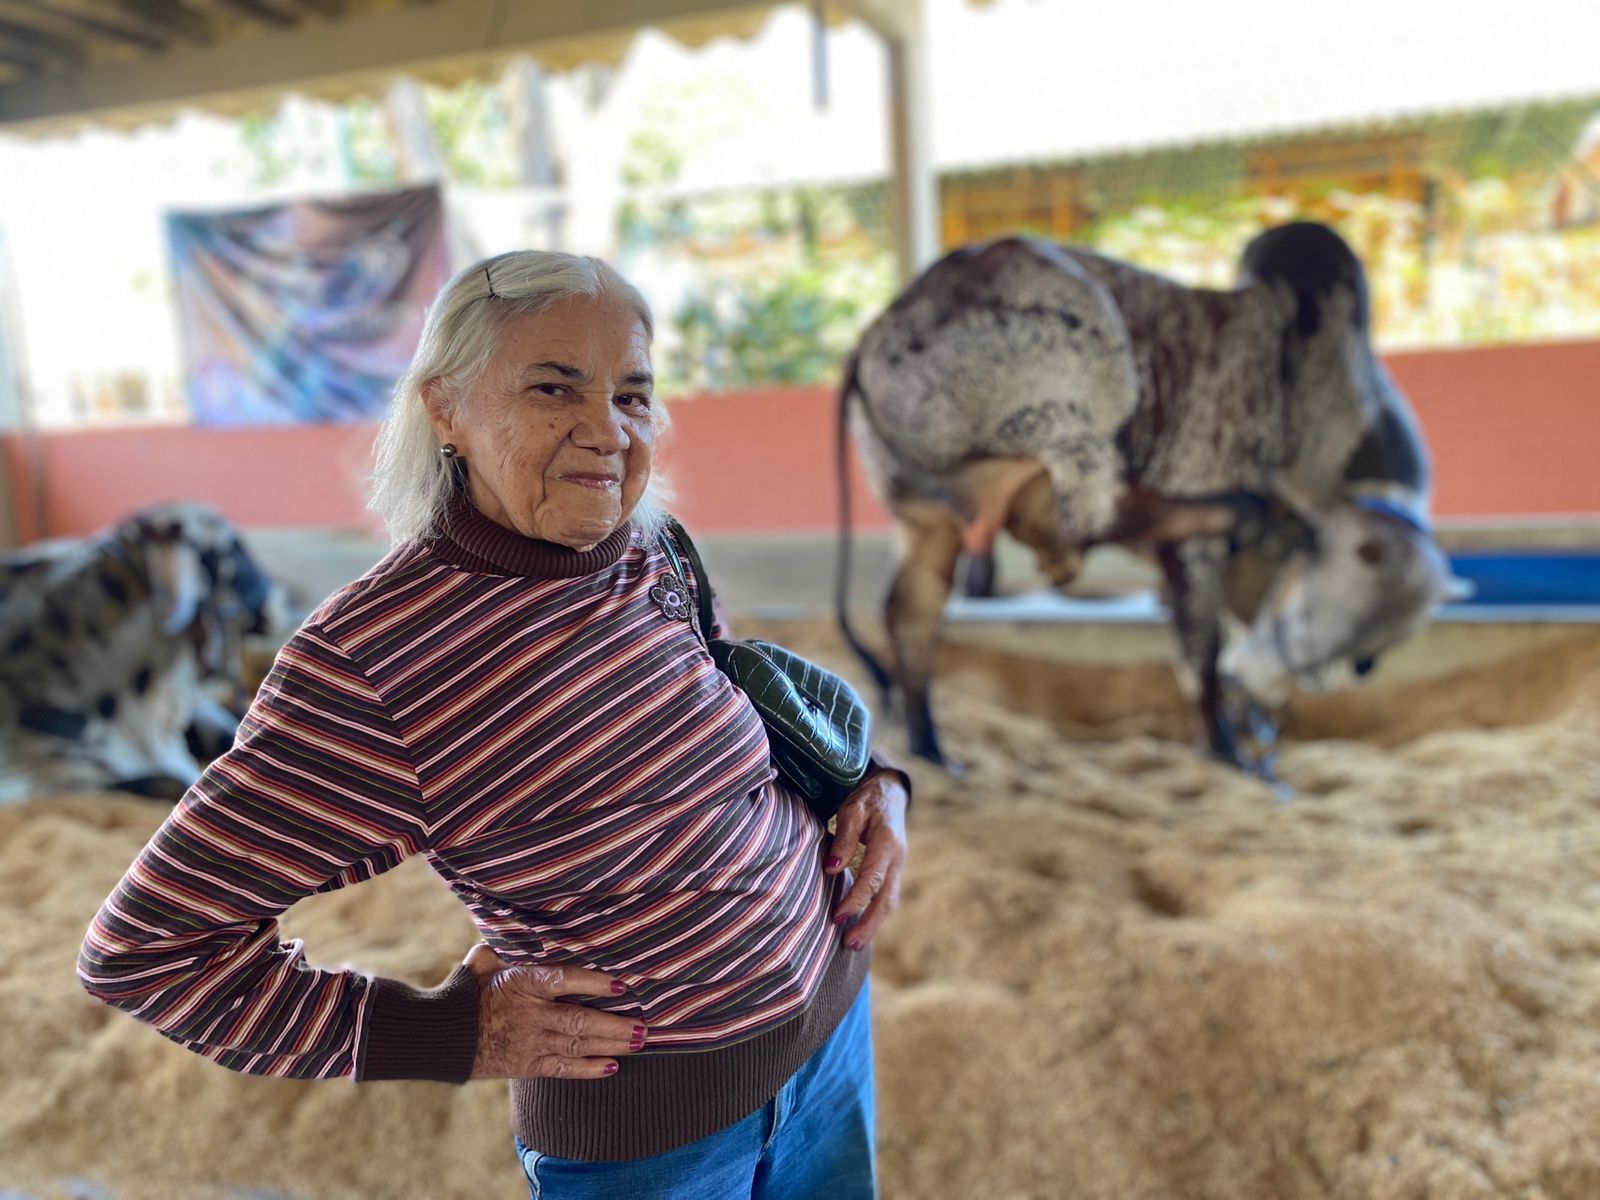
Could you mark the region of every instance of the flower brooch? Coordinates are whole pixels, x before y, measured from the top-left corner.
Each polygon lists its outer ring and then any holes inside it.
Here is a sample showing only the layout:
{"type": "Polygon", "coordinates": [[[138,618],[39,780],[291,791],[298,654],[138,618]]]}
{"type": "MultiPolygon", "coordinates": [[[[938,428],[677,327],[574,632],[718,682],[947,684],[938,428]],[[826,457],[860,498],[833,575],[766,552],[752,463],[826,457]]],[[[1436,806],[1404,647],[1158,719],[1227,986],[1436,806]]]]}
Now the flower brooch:
{"type": "Polygon", "coordinates": [[[649,590],[649,595],[667,618],[675,620],[691,621],[691,613],[687,599],[681,587],[675,583],[657,584],[649,590]]]}

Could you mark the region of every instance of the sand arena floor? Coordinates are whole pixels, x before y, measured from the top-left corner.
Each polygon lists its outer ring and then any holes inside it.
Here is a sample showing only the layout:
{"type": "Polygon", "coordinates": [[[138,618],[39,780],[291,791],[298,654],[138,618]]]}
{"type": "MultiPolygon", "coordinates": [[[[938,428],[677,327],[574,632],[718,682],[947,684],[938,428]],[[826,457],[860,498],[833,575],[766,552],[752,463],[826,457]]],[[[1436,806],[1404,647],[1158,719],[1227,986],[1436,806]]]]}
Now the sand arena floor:
{"type": "MultiPolygon", "coordinates": [[[[1600,634],[1578,635],[1431,679],[1404,679],[1299,706],[1293,743],[1280,764],[1298,799],[1283,806],[1266,787],[1206,762],[1181,743],[1184,716],[1168,671],[1158,663],[1083,664],[972,644],[947,648],[940,706],[950,747],[972,767],[964,782],[921,773],[904,910],[882,939],[875,970],[883,1194],[892,1199],[949,1196],[1214,1200],[1478,1198],[1593,1200],[1600,1190],[1600,634]]],[[[511,1196],[523,1195],[508,1138],[503,1085],[308,1084],[232,1076],[82,995],[71,973],[81,929],[165,811],[140,800],[81,795],[0,811],[0,1198],[511,1196]]],[[[435,983],[473,940],[467,920],[424,864],[410,863],[371,884],[297,905],[285,923],[316,960],[435,983]]],[[[830,627],[811,621],[752,628],[838,664],[830,627]]]]}

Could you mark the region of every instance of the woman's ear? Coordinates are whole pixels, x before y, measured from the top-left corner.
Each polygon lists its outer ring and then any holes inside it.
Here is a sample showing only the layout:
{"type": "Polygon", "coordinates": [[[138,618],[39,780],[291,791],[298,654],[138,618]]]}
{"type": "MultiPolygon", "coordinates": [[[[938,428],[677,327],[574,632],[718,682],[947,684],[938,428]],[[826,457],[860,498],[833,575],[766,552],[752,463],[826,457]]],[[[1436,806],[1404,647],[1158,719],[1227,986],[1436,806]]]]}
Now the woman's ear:
{"type": "Polygon", "coordinates": [[[438,379],[430,379],[423,384],[421,390],[422,399],[437,439],[442,444],[456,441],[456,424],[454,407],[449,402],[438,379]]]}

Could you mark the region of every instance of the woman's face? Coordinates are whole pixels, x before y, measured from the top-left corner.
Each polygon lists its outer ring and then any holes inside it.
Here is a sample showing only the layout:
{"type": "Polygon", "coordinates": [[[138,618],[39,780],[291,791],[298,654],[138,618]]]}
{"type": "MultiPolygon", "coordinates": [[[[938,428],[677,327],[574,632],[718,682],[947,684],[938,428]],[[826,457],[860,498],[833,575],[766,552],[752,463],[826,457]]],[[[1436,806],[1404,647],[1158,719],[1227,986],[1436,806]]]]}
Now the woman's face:
{"type": "Polygon", "coordinates": [[[623,303],[577,295],[507,325],[487,369],[453,412],[445,410],[434,386],[424,392],[439,442],[453,443],[468,468],[471,500],[486,517],[520,534],[587,551],[626,522],[643,493],[650,476],[655,429],[648,334],[642,321],[623,303]]]}

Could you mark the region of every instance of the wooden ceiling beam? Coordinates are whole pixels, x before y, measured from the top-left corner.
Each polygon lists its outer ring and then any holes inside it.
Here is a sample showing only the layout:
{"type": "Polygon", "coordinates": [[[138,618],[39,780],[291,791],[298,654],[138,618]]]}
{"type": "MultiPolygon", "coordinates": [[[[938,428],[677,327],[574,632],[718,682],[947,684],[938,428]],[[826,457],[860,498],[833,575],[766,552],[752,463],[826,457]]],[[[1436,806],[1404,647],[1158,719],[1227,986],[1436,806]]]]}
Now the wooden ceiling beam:
{"type": "Polygon", "coordinates": [[[0,21],[16,28],[48,35],[76,42],[92,37],[103,37],[107,35],[87,27],[74,17],[57,12],[26,0],[0,0],[0,21]]]}
{"type": "Polygon", "coordinates": [[[14,25],[80,42],[87,40],[111,40],[135,44],[147,49],[162,49],[171,39],[170,33],[125,10],[80,0],[0,0],[0,19],[14,25]]]}
{"type": "Polygon", "coordinates": [[[0,21],[0,53],[7,54],[7,61],[18,62],[41,62],[54,58],[76,63],[83,61],[85,56],[79,44],[68,40],[44,35],[15,26],[0,21]]]}
{"type": "Polygon", "coordinates": [[[279,29],[291,28],[299,23],[299,11],[291,4],[276,3],[272,0],[223,0],[223,6],[233,12],[246,17],[260,24],[279,29]]]}
{"type": "Polygon", "coordinates": [[[180,0],[123,0],[123,7],[136,13],[147,21],[168,31],[175,38],[197,44],[203,44],[211,40],[211,30],[207,21],[189,5],[180,0]]]}
{"type": "Polygon", "coordinates": [[[295,12],[329,18],[337,18],[345,15],[346,9],[342,0],[276,0],[279,9],[288,9],[295,12]]]}
{"type": "Polygon", "coordinates": [[[163,48],[174,40],[174,30],[168,25],[146,17],[136,10],[108,0],[30,0],[35,5],[43,3],[56,13],[72,17],[80,23],[98,31],[103,31],[102,35],[142,44],[155,49],[163,48]]]}
{"type": "MultiPolygon", "coordinates": [[[[437,0],[433,3],[356,12],[334,21],[307,23],[237,39],[222,37],[202,48],[175,50],[135,61],[97,63],[79,70],[0,85],[0,126],[57,125],[65,118],[124,109],[124,117],[161,111],[186,103],[270,104],[287,91],[332,80],[381,88],[396,75],[427,70],[430,64],[470,62],[568,40],[627,33],[646,25],[766,11],[774,0],[586,0],[582,3],[534,3],[530,0],[437,0]]],[[[0,7],[18,4],[20,0],[0,0],[0,7]]]]}

